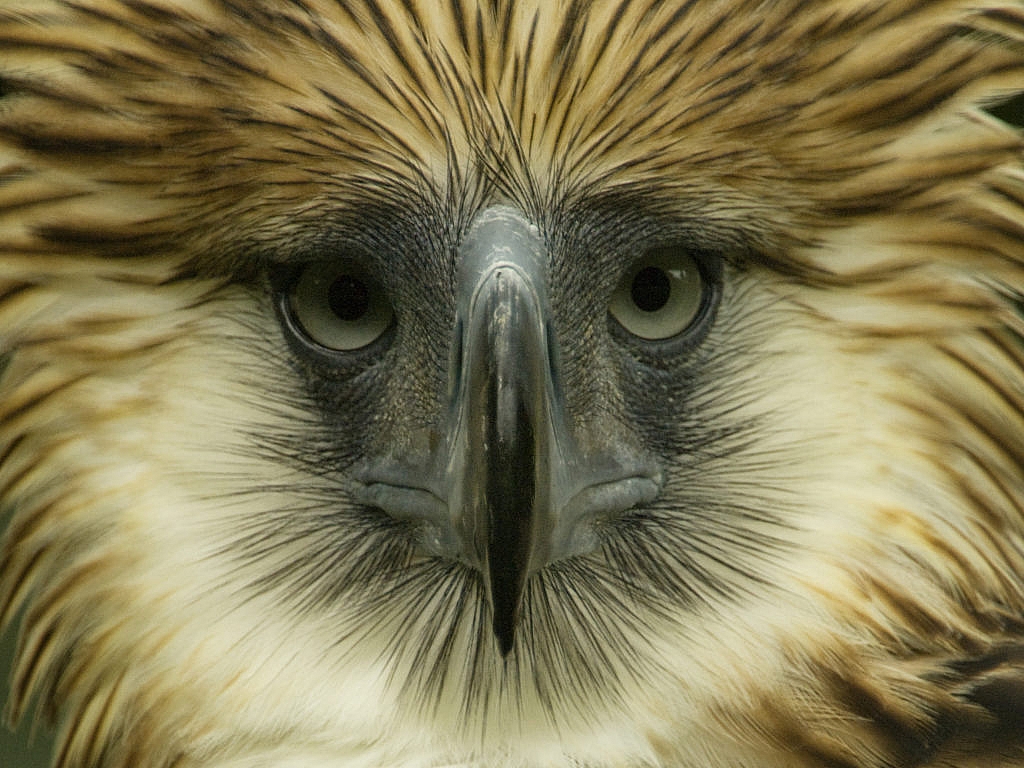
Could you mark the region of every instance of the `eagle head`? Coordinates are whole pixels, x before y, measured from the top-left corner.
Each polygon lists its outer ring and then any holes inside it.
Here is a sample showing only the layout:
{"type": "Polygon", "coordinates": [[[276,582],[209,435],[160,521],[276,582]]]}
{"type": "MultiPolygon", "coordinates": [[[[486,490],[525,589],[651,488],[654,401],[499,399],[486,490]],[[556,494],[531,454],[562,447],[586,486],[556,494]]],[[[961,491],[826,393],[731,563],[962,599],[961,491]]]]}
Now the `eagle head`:
{"type": "Polygon", "coordinates": [[[1024,139],[985,109],[1024,89],[1024,9],[1014,0],[449,0],[5,0],[0,8],[0,602],[0,621],[21,627],[6,713],[15,722],[31,709],[59,725],[53,763],[60,768],[1012,768],[1024,760],[1024,139]]]}

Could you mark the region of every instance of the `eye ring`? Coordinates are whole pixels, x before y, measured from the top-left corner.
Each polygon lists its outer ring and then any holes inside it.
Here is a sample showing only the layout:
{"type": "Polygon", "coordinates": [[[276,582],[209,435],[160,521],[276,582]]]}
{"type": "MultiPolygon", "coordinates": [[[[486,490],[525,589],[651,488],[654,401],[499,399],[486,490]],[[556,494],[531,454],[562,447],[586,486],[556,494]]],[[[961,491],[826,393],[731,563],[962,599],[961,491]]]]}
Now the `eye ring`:
{"type": "Polygon", "coordinates": [[[676,247],[666,247],[648,251],[625,271],[610,300],[608,311],[615,324],[630,337],[648,343],[657,343],[687,336],[688,332],[703,325],[706,318],[713,310],[717,292],[717,284],[707,273],[701,261],[687,249],[676,247]]]}
{"type": "Polygon", "coordinates": [[[394,312],[383,286],[356,263],[326,261],[309,264],[294,274],[283,292],[282,303],[292,328],[301,335],[308,344],[328,352],[337,353],[357,352],[368,348],[385,335],[394,323],[394,312]]]}

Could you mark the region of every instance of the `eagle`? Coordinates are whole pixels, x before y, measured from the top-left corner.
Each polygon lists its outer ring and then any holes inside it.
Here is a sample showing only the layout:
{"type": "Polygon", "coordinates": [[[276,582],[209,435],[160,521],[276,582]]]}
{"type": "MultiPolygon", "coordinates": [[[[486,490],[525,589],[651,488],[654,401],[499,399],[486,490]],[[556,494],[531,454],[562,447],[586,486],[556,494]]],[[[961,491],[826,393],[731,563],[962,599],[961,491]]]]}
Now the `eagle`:
{"type": "Polygon", "coordinates": [[[994,115],[1024,87],[1024,4],[1005,0],[2,0],[0,21],[0,621],[19,638],[5,716],[56,723],[55,768],[1019,768],[1024,765],[1024,135],[994,115]]]}

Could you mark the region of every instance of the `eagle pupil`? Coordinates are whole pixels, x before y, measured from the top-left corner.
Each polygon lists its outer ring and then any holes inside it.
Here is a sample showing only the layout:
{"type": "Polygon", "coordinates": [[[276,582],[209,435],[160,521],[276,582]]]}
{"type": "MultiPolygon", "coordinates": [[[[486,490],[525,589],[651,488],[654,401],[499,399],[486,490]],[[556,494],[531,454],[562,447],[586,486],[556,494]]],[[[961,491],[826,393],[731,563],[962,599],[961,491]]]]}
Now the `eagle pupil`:
{"type": "Polygon", "coordinates": [[[653,266],[649,266],[640,270],[634,278],[631,287],[631,297],[636,307],[644,312],[655,312],[661,310],[667,305],[671,292],[671,280],[664,270],[653,266]]]}
{"type": "Polygon", "coordinates": [[[370,307],[370,288],[362,279],[349,275],[341,275],[331,284],[328,290],[328,304],[333,314],[339,319],[350,322],[359,320],[366,315],[370,307]]]}

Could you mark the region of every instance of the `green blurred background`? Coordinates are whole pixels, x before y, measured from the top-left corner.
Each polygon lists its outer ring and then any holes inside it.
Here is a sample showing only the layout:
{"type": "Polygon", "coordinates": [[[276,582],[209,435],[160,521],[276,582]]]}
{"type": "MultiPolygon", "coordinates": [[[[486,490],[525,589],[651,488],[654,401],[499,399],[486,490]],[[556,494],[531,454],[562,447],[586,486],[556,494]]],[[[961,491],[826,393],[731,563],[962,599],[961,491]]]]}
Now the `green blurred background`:
{"type": "MultiPolygon", "coordinates": [[[[35,735],[31,736],[31,718],[26,718],[18,732],[13,734],[0,725],[0,768],[44,768],[49,765],[51,749],[51,733],[45,728],[37,727],[35,735]]],[[[6,701],[9,688],[9,675],[10,661],[14,654],[16,634],[11,628],[3,634],[0,644],[0,668],[3,672],[2,700],[6,701]]]]}
{"type": "MultiPolygon", "coordinates": [[[[30,717],[26,719],[16,733],[11,733],[0,725],[0,768],[46,768],[49,763],[51,733],[40,725],[36,725],[34,735],[30,717]]],[[[0,678],[3,682],[2,700],[6,701],[9,685],[9,670],[14,651],[16,632],[9,628],[0,638],[0,678]]],[[[1018,96],[998,106],[990,110],[1000,118],[1024,127],[1024,96],[1018,96]]]]}

